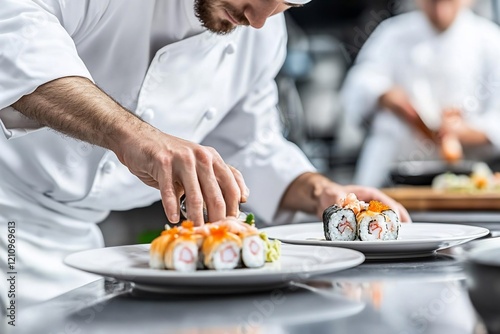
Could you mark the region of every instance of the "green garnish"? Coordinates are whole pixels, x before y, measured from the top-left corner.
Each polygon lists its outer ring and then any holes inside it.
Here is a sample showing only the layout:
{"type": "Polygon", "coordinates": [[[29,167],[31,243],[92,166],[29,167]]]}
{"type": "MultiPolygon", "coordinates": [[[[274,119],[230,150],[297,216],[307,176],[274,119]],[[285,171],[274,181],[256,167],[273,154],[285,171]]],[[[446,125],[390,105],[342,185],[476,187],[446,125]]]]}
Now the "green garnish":
{"type": "Polygon", "coordinates": [[[250,224],[248,225],[254,226],[255,224],[255,218],[254,214],[250,213],[249,213],[246,218],[245,223],[250,224]]]}
{"type": "Polygon", "coordinates": [[[146,230],[148,231],[144,231],[137,236],[137,243],[142,244],[146,244],[150,243],[159,236],[162,234],[160,233],[164,230],[146,230]]]}

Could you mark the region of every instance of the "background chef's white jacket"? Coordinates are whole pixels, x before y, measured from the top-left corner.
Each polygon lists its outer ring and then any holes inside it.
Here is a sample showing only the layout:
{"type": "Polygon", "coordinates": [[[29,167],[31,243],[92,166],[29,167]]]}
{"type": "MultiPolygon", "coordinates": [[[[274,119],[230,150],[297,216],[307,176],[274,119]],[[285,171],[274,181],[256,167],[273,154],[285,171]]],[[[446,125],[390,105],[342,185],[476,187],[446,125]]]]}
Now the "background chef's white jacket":
{"type": "Polygon", "coordinates": [[[228,35],[219,36],[203,30],[193,11],[193,0],[146,0],[136,1],[106,0],[0,0],[0,124],[5,135],[0,137],[0,224],[14,219],[19,227],[18,237],[20,242],[43,252],[53,252],[59,263],[35,265],[26,252],[19,255],[26,271],[30,268],[41,277],[30,282],[36,286],[44,275],[48,277],[46,286],[39,289],[44,297],[53,296],[55,292],[44,293],[56,275],[43,267],[59,266],[63,255],[75,250],[102,246],[102,239],[93,223],[104,219],[111,210],[124,210],[148,205],[160,199],[159,191],[145,185],[128,171],[111,152],[68,137],[30,121],[9,106],[23,96],[32,92],[40,85],[60,77],[79,76],[89,78],[121,104],[166,133],[216,148],[227,162],[242,171],[251,192],[246,209],[254,212],[267,222],[273,221],[281,196],[292,180],[302,173],[314,169],[300,150],[282,137],[277,108],[277,88],[273,80],[285,57],[286,32],[282,14],[271,18],[261,30],[243,27],[228,35]]]}
{"type": "Polygon", "coordinates": [[[403,122],[392,113],[386,110],[379,110],[377,99],[395,85],[402,87],[409,95],[411,101],[432,128],[439,128],[442,108],[457,107],[462,110],[466,121],[474,127],[484,132],[495,147],[500,149],[500,133],[497,128],[500,121],[500,31],[495,24],[474,14],[468,10],[463,10],[449,29],[442,33],[437,33],[423,13],[419,11],[403,14],[385,21],[379,25],[360,52],[355,65],[346,78],[342,93],[348,123],[359,125],[369,120],[373,123],[370,134],[362,151],[355,179],[357,183],[374,186],[380,186],[391,162],[395,160],[420,160],[439,157],[439,150],[423,141],[403,122]]]}

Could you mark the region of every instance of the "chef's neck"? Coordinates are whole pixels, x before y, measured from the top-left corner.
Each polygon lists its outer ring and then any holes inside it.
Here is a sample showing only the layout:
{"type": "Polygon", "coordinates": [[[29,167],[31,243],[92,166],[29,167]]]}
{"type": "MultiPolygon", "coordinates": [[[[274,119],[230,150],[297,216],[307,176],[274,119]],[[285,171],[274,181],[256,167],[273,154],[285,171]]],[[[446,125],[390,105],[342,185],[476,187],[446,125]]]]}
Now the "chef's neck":
{"type": "Polygon", "coordinates": [[[416,0],[419,7],[428,19],[431,24],[437,32],[443,32],[449,29],[457,19],[462,11],[470,4],[471,0],[416,0]]]}

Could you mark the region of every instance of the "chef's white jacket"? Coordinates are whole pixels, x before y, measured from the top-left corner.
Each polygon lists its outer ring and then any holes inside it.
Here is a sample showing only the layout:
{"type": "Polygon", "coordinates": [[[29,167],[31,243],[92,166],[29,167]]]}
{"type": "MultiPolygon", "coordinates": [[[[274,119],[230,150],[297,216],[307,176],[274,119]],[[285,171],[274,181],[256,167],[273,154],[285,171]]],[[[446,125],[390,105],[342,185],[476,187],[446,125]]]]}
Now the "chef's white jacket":
{"type": "MultiPolygon", "coordinates": [[[[0,0],[0,125],[5,136],[0,136],[0,219],[2,224],[15,219],[21,231],[18,237],[32,243],[31,225],[42,226],[44,237],[36,247],[48,250],[61,249],[62,254],[68,252],[67,244],[81,249],[103,245],[94,223],[103,220],[111,210],[125,210],[148,205],[160,199],[159,191],[145,185],[122,165],[113,153],[68,137],[30,121],[9,106],[44,83],[61,77],[79,76],[88,78],[125,107],[166,133],[216,148],[225,160],[242,172],[251,192],[246,208],[271,223],[276,214],[280,198],[292,180],[302,173],[315,170],[300,150],[282,137],[277,108],[277,88],[274,81],[285,57],[286,33],[282,14],[271,18],[261,30],[242,26],[226,36],[215,35],[203,29],[194,14],[192,0],[148,0],[134,1],[108,0],[0,0]],[[75,233],[50,233],[62,227],[69,229],[77,228],[86,230],[75,233]]],[[[30,261],[25,254],[25,266],[30,261]]]]}
{"type": "Polygon", "coordinates": [[[467,122],[485,133],[495,148],[500,148],[500,134],[498,127],[500,120],[500,29],[493,23],[474,14],[469,10],[463,10],[449,29],[442,33],[436,31],[422,12],[418,11],[403,14],[385,21],[375,30],[363,47],[354,66],[348,74],[342,92],[346,116],[350,124],[359,124],[368,121],[372,122],[369,136],[362,151],[356,175],[356,182],[364,185],[381,186],[392,162],[399,160],[420,160],[439,158],[439,149],[420,139],[408,126],[389,111],[379,109],[378,99],[393,86],[402,87],[408,94],[412,103],[430,128],[436,129],[440,127],[441,112],[443,108],[454,107],[461,109],[467,122]]]}

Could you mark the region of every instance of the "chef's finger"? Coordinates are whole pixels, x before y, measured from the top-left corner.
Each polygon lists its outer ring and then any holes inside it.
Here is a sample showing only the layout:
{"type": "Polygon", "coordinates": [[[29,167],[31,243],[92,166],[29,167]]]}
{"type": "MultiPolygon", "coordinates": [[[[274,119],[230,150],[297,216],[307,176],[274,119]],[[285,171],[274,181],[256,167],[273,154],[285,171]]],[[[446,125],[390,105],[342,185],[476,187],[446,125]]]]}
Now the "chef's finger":
{"type": "Polygon", "coordinates": [[[208,213],[208,220],[211,222],[215,222],[225,218],[226,214],[226,204],[223,195],[212,168],[205,168],[198,171],[199,182],[203,196],[205,199],[205,203],[208,213]]]}
{"type": "Polygon", "coordinates": [[[242,203],[246,203],[250,194],[250,191],[248,187],[247,187],[242,174],[239,170],[234,167],[230,165],[228,165],[237,183],[240,190],[241,195],[240,202],[242,203]]]}
{"type": "Polygon", "coordinates": [[[398,202],[396,202],[396,207],[398,214],[399,212],[400,221],[404,223],[411,223],[412,221],[411,217],[409,214],[409,213],[403,205],[398,202]]]}
{"type": "Polygon", "coordinates": [[[186,219],[193,221],[195,226],[200,226],[204,224],[203,213],[204,200],[200,186],[196,166],[197,162],[190,163],[188,162],[183,165],[184,169],[181,173],[180,177],[183,189],[185,193],[186,199],[187,215],[186,219]]]}
{"type": "Polygon", "coordinates": [[[223,160],[218,154],[219,153],[215,152],[213,166],[215,175],[223,197],[225,204],[225,209],[224,216],[239,216],[239,205],[241,200],[242,194],[240,187],[232,170],[223,160]]]}
{"type": "Polygon", "coordinates": [[[194,187],[187,186],[185,189],[186,197],[187,217],[185,218],[193,222],[195,226],[200,226],[204,224],[203,213],[203,207],[204,203],[202,194],[200,189],[194,190],[194,187]]]}
{"type": "Polygon", "coordinates": [[[159,187],[161,195],[163,207],[168,220],[170,223],[177,224],[180,218],[179,214],[180,210],[178,198],[175,190],[174,183],[171,177],[167,177],[159,182],[159,187]]]}

